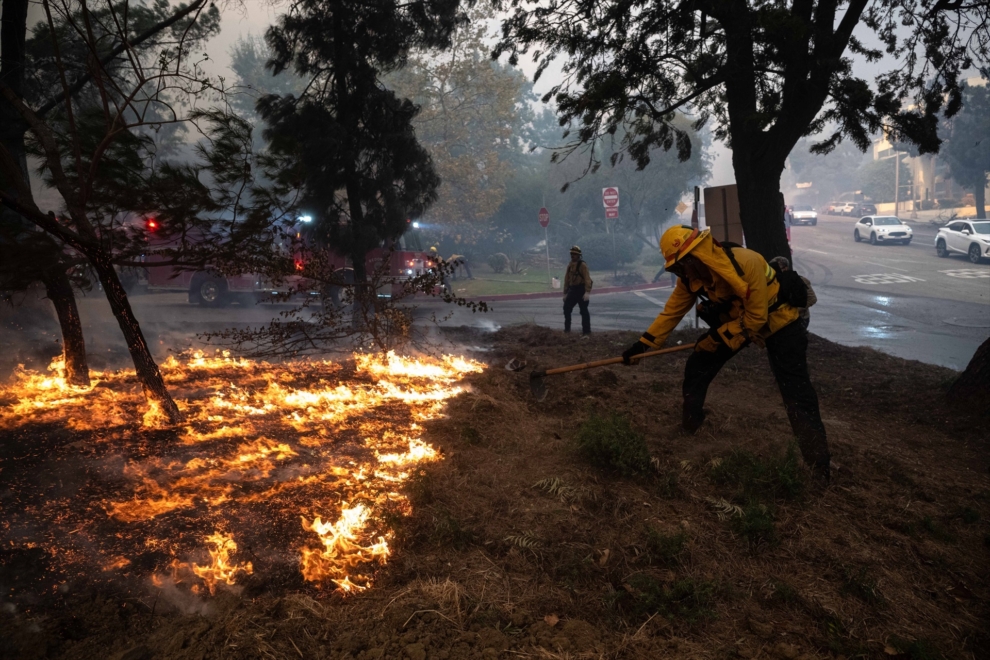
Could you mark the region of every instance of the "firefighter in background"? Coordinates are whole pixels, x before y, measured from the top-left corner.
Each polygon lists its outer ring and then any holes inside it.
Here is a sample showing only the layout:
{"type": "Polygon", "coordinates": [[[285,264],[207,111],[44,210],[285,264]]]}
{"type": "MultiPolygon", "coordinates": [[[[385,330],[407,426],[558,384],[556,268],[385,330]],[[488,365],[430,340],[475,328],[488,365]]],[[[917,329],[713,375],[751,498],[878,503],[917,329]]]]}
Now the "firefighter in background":
{"type": "Polygon", "coordinates": [[[427,258],[428,263],[427,268],[437,274],[439,279],[438,283],[443,293],[452,294],[452,290],[447,280],[443,267],[443,260],[440,256],[436,246],[431,246],[428,251],[427,258]]]}
{"type": "Polygon", "coordinates": [[[825,429],[821,419],[817,395],[810,381],[806,360],[807,334],[799,322],[799,309],[808,303],[795,288],[784,290],[775,270],[757,252],[739,247],[721,246],[708,231],[679,226],[667,230],[660,239],[667,270],[678,275],[679,280],[663,310],[642,337],[622,354],[624,362],[629,365],[631,357],[661,347],[680,321],[698,302],[698,315],[710,325],[710,330],[698,340],[686,364],[683,388],[683,428],[692,433],[700,427],[706,415],[704,408],[708,387],[724,364],[750,342],[766,347],[771,368],[783,398],[789,420],[805,461],[820,479],[827,481],[830,473],[830,458],[825,429]]]}
{"type": "Polygon", "coordinates": [[[570,256],[571,260],[566,269],[563,285],[564,332],[571,332],[571,315],[575,305],[579,306],[582,324],[582,334],[585,338],[590,335],[591,329],[590,324],[589,301],[593,283],[586,263],[581,259],[582,255],[580,247],[572,246],[570,250],[570,256]]]}

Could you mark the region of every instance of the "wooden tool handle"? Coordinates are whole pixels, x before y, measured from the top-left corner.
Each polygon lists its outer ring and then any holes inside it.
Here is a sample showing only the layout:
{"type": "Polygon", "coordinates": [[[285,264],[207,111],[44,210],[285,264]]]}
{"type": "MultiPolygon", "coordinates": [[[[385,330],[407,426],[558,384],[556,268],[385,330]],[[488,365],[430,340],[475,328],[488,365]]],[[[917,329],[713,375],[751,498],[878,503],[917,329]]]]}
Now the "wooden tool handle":
{"type": "MultiPolygon", "coordinates": [[[[622,357],[617,357],[591,362],[552,369],[546,370],[543,375],[550,375],[605,366],[624,362],[622,357]]],[[[692,349],[694,348],[694,344],[687,344],[685,345],[672,347],[646,352],[630,358],[633,361],[648,357],[692,349]]]]}

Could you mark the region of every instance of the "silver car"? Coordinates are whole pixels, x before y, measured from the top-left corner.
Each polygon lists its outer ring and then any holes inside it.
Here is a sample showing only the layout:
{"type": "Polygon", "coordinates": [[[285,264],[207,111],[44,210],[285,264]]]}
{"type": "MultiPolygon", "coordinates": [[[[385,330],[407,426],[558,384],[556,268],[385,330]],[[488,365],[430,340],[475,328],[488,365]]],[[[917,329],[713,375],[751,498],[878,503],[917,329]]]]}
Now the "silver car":
{"type": "Polygon", "coordinates": [[[862,240],[868,240],[873,245],[880,243],[901,243],[906,245],[910,243],[913,237],[913,230],[908,226],[904,224],[896,216],[864,216],[856,224],[854,230],[854,239],[857,243],[862,240]]]}
{"type": "Polygon", "coordinates": [[[946,257],[954,253],[967,255],[972,264],[978,264],[983,257],[990,258],[990,220],[978,220],[976,221],[954,221],[939,229],[935,242],[936,252],[939,257],[946,257]]]}

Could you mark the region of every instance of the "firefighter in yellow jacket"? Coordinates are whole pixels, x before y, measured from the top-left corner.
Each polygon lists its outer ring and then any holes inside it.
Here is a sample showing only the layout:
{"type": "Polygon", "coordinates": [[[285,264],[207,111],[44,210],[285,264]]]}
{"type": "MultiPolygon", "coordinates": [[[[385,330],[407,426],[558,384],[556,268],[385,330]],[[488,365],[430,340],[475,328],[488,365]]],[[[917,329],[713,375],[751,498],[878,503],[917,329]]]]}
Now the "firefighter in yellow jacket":
{"type": "Polygon", "coordinates": [[[809,377],[806,358],[807,334],[798,322],[799,310],[787,303],[776,273],[758,252],[739,247],[722,246],[706,231],[680,226],[667,230],[660,239],[667,270],[677,275],[679,279],[662,312],[637,342],[622,354],[627,365],[633,356],[661,347],[683,317],[698,303],[698,315],[709,324],[710,330],[698,340],[686,366],[683,387],[683,427],[690,432],[697,430],[705,419],[704,405],[708,387],[724,364],[739,350],[751,342],[766,347],[771,368],[784,401],[788,417],[805,461],[821,479],[829,480],[830,458],[825,429],[821,420],[817,396],[809,377]]]}

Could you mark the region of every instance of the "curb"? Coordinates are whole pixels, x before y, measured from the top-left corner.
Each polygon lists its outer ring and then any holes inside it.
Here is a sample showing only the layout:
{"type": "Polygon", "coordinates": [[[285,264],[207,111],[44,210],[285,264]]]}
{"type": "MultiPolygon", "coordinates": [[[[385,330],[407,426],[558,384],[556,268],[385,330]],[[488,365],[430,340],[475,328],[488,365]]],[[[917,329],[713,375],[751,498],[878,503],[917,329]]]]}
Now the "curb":
{"type": "MultiPolygon", "coordinates": [[[[544,292],[513,294],[500,294],[489,296],[477,296],[465,299],[474,302],[484,301],[485,302],[539,299],[554,298],[563,298],[562,291],[555,291],[553,292],[544,292]]],[[[667,288],[654,283],[649,283],[623,287],[608,287],[600,289],[596,289],[591,292],[592,296],[599,295],[644,290],[667,288]]]]}

